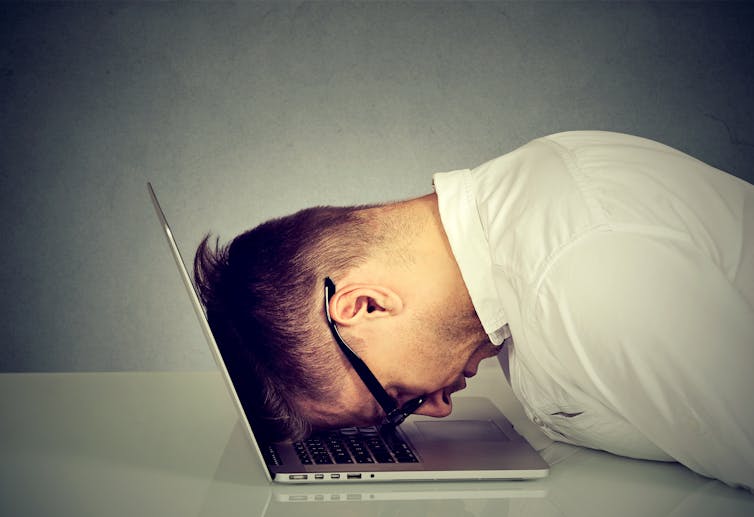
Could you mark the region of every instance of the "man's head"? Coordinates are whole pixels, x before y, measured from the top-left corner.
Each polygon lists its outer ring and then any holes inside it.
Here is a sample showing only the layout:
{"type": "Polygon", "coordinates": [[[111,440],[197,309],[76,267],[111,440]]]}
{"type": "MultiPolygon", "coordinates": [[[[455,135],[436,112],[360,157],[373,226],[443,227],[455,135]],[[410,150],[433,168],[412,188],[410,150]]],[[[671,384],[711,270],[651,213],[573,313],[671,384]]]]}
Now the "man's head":
{"type": "Polygon", "coordinates": [[[382,206],[343,208],[319,207],[265,223],[237,237],[228,246],[212,245],[206,237],[195,256],[194,273],[211,326],[234,380],[240,379],[240,398],[271,438],[301,437],[314,428],[336,425],[373,423],[384,414],[337,344],[325,318],[325,304],[344,341],[362,358],[379,382],[399,404],[423,394],[428,399],[417,412],[441,417],[450,412],[450,393],[465,386],[464,377],[473,375],[480,359],[494,352],[480,326],[439,223],[434,195],[409,202],[382,206]],[[325,301],[325,279],[329,276],[337,287],[325,301]]]}

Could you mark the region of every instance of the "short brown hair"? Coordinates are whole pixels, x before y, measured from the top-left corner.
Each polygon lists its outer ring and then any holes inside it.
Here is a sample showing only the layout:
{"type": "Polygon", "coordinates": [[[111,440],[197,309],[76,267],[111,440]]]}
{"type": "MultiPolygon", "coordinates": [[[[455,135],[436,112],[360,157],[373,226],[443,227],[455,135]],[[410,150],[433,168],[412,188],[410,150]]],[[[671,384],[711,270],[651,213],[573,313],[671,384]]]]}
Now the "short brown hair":
{"type": "Polygon", "coordinates": [[[304,400],[329,401],[337,395],[337,381],[342,378],[342,358],[325,323],[323,295],[324,277],[331,276],[336,281],[339,274],[363,262],[378,239],[363,211],[364,207],[315,207],[264,223],[236,237],[229,245],[221,246],[218,237],[211,246],[211,235],[206,236],[198,247],[194,260],[194,277],[214,335],[237,389],[245,411],[254,421],[255,432],[260,429],[267,440],[300,439],[312,431],[312,424],[299,407],[304,400]]]}

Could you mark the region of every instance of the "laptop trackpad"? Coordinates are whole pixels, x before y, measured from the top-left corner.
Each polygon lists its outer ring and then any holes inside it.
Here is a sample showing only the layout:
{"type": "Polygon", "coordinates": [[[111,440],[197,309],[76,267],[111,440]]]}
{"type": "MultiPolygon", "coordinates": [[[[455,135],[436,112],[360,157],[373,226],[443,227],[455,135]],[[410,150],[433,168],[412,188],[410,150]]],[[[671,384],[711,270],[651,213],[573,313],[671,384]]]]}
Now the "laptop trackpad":
{"type": "Polygon", "coordinates": [[[509,441],[508,437],[491,421],[475,420],[430,420],[414,422],[417,428],[425,439],[433,441],[509,441]]]}

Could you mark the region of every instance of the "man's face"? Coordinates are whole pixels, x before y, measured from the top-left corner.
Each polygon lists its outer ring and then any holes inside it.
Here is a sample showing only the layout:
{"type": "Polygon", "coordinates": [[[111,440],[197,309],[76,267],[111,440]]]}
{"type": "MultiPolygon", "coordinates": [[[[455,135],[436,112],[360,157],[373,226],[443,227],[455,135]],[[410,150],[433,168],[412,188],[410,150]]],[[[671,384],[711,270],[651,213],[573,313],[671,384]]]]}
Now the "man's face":
{"type": "MultiPolygon", "coordinates": [[[[473,311],[464,314],[450,308],[428,311],[429,317],[412,317],[400,322],[395,332],[384,331],[364,339],[364,346],[359,346],[357,352],[386,390],[401,406],[413,398],[426,395],[426,402],[417,410],[416,414],[438,417],[448,416],[452,409],[451,394],[466,387],[466,379],[476,374],[480,361],[499,352],[499,348],[492,345],[473,311]]],[[[315,401],[307,404],[308,413],[315,415],[315,420],[333,427],[380,424],[386,415],[357,374],[349,365],[345,364],[344,381],[341,385],[336,400],[325,403],[315,401]]],[[[343,337],[349,341],[347,329],[343,337]]]]}

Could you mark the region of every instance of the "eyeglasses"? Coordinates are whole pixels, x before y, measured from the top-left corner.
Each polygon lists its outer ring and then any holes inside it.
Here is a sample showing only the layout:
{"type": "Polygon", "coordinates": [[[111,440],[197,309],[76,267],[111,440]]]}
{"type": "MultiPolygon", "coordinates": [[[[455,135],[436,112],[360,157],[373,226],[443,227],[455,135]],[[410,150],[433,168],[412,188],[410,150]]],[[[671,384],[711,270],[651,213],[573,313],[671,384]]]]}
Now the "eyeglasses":
{"type": "Polygon", "coordinates": [[[335,285],[328,276],[324,283],[324,292],[325,312],[328,324],[334,338],[361,379],[382,408],[386,415],[384,425],[399,426],[406,418],[417,410],[426,401],[426,395],[420,396],[410,400],[401,407],[396,400],[389,395],[367,366],[342,338],[335,323],[331,317],[329,306],[336,289],[335,285]]]}

